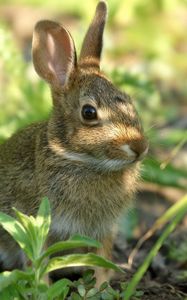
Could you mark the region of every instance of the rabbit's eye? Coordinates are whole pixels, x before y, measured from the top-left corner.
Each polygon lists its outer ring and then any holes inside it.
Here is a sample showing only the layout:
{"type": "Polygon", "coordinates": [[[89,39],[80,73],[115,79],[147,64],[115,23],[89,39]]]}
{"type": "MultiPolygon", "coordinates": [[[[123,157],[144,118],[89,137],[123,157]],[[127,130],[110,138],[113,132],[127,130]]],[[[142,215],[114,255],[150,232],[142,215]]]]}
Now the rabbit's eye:
{"type": "Polygon", "coordinates": [[[88,120],[93,120],[97,119],[97,113],[96,108],[90,105],[84,105],[82,108],[82,116],[84,119],[90,121],[88,120]]]}

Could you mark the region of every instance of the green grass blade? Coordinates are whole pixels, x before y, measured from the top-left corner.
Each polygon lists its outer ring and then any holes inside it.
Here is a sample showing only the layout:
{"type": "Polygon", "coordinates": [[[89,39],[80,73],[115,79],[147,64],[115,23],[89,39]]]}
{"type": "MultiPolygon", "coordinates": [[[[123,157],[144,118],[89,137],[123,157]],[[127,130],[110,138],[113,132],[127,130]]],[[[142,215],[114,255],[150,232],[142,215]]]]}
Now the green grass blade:
{"type": "Polygon", "coordinates": [[[162,163],[156,160],[148,159],[147,157],[144,162],[144,167],[142,172],[142,176],[145,181],[152,182],[159,184],[163,186],[170,186],[183,189],[186,190],[187,188],[187,171],[182,169],[177,168],[169,164],[164,168],[164,171],[161,167],[162,163]]]}
{"type": "Polygon", "coordinates": [[[167,222],[172,218],[180,211],[184,209],[184,211],[187,205],[187,195],[186,195],[183,197],[169,208],[155,223],[158,228],[158,223],[163,224],[167,222]]]}
{"type": "Polygon", "coordinates": [[[135,290],[137,285],[142,278],[144,274],[147,270],[150,264],[153,259],[157,254],[159,250],[171,232],[175,229],[177,225],[182,219],[187,212],[187,195],[185,198],[185,205],[182,206],[175,217],[171,222],[166,228],[161,235],[147,256],[143,263],[139,268],[128,285],[126,291],[125,289],[125,293],[124,300],[129,300],[133,294],[135,290]]]}
{"type": "Polygon", "coordinates": [[[175,217],[180,210],[186,207],[187,203],[187,196],[184,196],[178,201],[174,204],[159,218],[156,221],[152,226],[139,240],[136,246],[131,253],[128,260],[129,265],[132,265],[132,263],[138,251],[144,242],[153,235],[155,231],[159,229],[165,224],[170,221],[173,217],[175,217]]]}

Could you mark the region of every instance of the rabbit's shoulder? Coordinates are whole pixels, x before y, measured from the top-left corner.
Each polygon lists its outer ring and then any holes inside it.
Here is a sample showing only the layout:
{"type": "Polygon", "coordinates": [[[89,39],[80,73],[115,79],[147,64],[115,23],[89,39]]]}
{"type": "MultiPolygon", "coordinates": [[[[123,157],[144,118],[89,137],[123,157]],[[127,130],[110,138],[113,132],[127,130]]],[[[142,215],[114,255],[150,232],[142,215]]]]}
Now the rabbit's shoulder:
{"type": "Polygon", "coordinates": [[[32,124],[25,128],[20,130],[14,134],[6,141],[2,144],[0,146],[0,162],[1,164],[6,163],[4,164],[10,163],[8,164],[15,163],[22,163],[26,162],[26,160],[32,161],[34,158],[34,153],[36,145],[36,140],[37,138],[41,133],[42,132],[47,130],[47,122],[37,122],[39,123],[32,124]]]}

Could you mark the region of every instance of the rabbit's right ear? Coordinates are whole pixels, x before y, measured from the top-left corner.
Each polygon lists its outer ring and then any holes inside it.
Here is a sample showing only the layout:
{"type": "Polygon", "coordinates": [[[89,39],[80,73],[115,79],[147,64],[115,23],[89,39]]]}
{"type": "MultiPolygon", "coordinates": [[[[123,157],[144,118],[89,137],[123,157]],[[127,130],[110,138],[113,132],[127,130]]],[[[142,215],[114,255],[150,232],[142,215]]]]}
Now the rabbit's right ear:
{"type": "Polygon", "coordinates": [[[73,40],[68,31],[59,24],[55,22],[49,21],[41,21],[36,24],[33,35],[32,51],[33,57],[33,62],[36,72],[44,79],[54,87],[60,87],[65,86],[68,80],[70,75],[73,71],[75,67],[76,63],[76,53],[73,40]]]}

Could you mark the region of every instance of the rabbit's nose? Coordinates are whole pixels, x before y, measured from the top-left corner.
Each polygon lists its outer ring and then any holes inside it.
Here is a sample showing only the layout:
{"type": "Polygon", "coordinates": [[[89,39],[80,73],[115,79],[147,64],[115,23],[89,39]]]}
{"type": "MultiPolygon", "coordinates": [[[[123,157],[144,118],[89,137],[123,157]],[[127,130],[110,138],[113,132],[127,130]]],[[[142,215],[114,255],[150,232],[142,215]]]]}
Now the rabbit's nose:
{"type": "Polygon", "coordinates": [[[136,159],[138,160],[142,160],[144,158],[148,151],[148,143],[146,139],[141,139],[139,140],[134,140],[130,142],[129,146],[132,151],[136,154],[136,159]]]}
{"type": "Polygon", "coordinates": [[[133,161],[140,160],[142,160],[144,158],[148,151],[148,144],[146,140],[144,139],[140,139],[138,140],[134,140],[127,144],[127,143],[123,145],[120,147],[125,153],[128,157],[129,159],[133,159],[133,161]]]}

